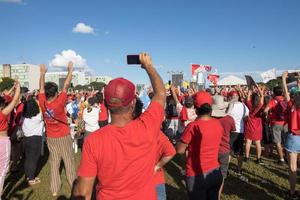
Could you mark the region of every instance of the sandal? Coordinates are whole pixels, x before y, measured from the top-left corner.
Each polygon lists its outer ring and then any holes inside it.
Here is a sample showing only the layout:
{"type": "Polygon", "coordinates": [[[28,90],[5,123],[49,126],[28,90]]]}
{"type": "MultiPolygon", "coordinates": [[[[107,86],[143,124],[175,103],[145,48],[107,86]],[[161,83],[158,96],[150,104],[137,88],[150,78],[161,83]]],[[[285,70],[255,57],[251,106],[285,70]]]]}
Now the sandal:
{"type": "Polygon", "coordinates": [[[30,180],[29,179],[28,183],[31,187],[32,186],[41,182],[38,178],[34,178],[36,179],[30,180]]]}

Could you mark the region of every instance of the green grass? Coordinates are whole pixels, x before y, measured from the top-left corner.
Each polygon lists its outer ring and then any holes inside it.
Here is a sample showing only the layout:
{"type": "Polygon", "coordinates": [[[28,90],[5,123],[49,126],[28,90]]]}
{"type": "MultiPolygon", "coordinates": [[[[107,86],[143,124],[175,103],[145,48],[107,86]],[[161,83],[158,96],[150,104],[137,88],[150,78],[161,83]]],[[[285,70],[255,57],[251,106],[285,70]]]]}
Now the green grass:
{"type": "MultiPolygon", "coordinates": [[[[243,165],[244,173],[249,180],[247,183],[242,181],[235,175],[233,171],[236,167],[236,159],[232,159],[229,172],[230,174],[225,183],[224,194],[221,199],[228,200],[238,200],[242,199],[251,200],[283,200],[288,189],[288,170],[287,165],[283,166],[279,166],[270,159],[264,159],[265,165],[258,165],[251,161],[243,165]]],[[[49,164],[47,161],[47,155],[39,162],[43,167],[40,172],[39,176],[42,182],[39,184],[32,187],[28,186],[26,182],[22,171],[15,174],[8,174],[5,185],[5,188],[3,198],[14,200],[21,200],[34,199],[41,200],[54,199],[51,195],[49,188],[50,181],[49,178],[49,164]]],[[[168,199],[173,200],[183,200],[187,199],[185,189],[184,177],[180,175],[179,157],[177,156],[166,166],[167,192],[168,199]]],[[[70,196],[70,188],[66,180],[65,171],[62,169],[62,188],[57,199],[68,199],[70,196]]],[[[78,165],[80,158],[80,153],[76,153],[76,164],[78,165]]]]}

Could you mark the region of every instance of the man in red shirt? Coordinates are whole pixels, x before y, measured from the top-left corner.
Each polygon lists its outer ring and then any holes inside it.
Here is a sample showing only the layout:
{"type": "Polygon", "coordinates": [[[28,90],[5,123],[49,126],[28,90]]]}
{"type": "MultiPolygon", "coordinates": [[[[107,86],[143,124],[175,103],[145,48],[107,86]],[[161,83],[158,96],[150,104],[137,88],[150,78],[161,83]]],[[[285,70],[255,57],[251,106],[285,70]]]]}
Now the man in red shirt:
{"type": "Polygon", "coordinates": [[[224,130],[219,120],[215,119],[211,117],[212,109],[212,98],[209,93],[202,91],[194,94],[194,104],[198,118],[195,121],[190,123],[185,130],[181,138],[181,142],[178,143],[177,148],[177,153],[184,154],[187,148],[188,154],[186,164],[187,186],[188,194],[190,200],[207,199],[214,200],[218,199],[219,190],[223,180],[218,159],[218,155],[220,147],[221,140],[224,130]]]}
{"type": "Polygon", "coordinates": [[[264,112],[266,116],[269,116],[271,122],[272,130],[273,142],[276,144],[277,150],[279,157],[278,163],[280,164],[284,164],[284,154],[282,145],[286,141],[283,141],[288,131],[287,122],[287,114],[286,110],[287,106],[283,96],[282,97],[283,92],[282,87],[278,86],[273,89],[274,97],[268,104],[265,109],[264,112]]]}
{"type": "Polygon", "coordinates": [[[133,116],[136,100],[135,85],[129,81],[123,78],[118,78],[109,82],[104,91],[105,100],[111,115],[111,124],[104,127],[91,134],[86,138],[84,143],[80,165],[77,172],[78,178],[73,191],[74,199],[90,199],[94,183],[96,178],[98,179],[97,195],[97,199],[106,200],[110,199],[127,200],[138,200],[142,199],[149,200],[155,200],[157,196],[155,189],[154,175],[154,171],[157,149],[157,140],[164,115],[164,108],[166,96],[163,82],[153,66],[150,56],[143,52],[140,56],[140,62],[148,74],[151,81],[154,92],[154,96],[147,110],[141,116],[134,120],[133,116]]]}
{"type": "Polygon", "coordinates": [[[49,151],[50,167],[50,189],[53,196],[57,196],[61,187],[60,171],[59,171],[61,160],[63,160],[66,172],[68,182],[71,187],[76,177],[74,154],[72,147],[72,138],[71,138],[69,125],[67,123],[67,116],[65,110],[65,105],[67,101],[67,90],[70,85],[72,78],[73,67],[73,63],[69,61],[68,66],[68,73],[64,84],[63,89],[59,95],[58,92],[58,86],[52,82],[47,82],[45,85],[45,75],[47,71],[45,65],[40,65],[40,84],[39,105],[40,105],[45,123],[47,142],[49,151]]]}

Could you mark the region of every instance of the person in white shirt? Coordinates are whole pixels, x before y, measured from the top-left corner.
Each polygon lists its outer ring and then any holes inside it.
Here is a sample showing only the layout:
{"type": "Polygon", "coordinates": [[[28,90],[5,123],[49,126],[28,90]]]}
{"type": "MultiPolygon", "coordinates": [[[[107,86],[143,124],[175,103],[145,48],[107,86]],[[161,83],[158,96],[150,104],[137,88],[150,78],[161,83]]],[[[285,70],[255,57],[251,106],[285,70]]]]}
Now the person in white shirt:
{"type": "Polygon", "coordinates": [[[42,146],[42,139],[44,124],[40,110],[37,102],[33,99],[30,99],[24,103],[23,117],[22,130],[24,134],[24,139],[23,139],[25,154],[25,162],[24,167],[25,171],[25,175],[28,181],[29,185],[33,185],[39,183],[40,183],[40,179],[36,175],[36,171],[39,159],[42,146]]]}
{"type": "Polygon", "coordinates": [[[99,114],[100,110],[99,105],[97,101],[97,98],[93,97],[90,97],[88,100],[88,104],[87,108],[84,109],[83,114],[83,120],[85,124],[85,133],[84,137],[87,137],[90,133],[95,131],[100,128],[99,125],[98,120],[99,122],[99,114]]]}
{"type": "Polygon", "coordinates": [[[244,134],[244,122],[245,118],[249,115],[249,111],[246,105],[243,103],[239,101],[239,96],[237,92],[235,91],[231,91],[229,95],[231,99],[231,101],[228,108],[227,113],[228,114],[233,118],[235,123],[236,131],[231,133],[230,138],[231,151],[237,156],[238,164],[237,172],[240,176],[241,179],[245,179],[244,178],[241,173],[242,173],[243,156],[244,134]]]}

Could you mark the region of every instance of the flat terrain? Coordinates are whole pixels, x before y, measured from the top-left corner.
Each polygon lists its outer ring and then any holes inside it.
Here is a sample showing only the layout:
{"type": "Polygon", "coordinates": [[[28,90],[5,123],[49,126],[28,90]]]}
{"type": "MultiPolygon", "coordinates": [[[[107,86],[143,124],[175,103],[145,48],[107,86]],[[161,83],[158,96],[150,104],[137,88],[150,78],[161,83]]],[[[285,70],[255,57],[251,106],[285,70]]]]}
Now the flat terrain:
{"type": "MultiPolygon", "coordinates": [[[[274,159],[263,159],[265,164],[266,165],[258,165],[254,162],[254,158],[252,156],[252,161],[250,161],[244,165],[244,175],[248,178],[248,182],[241,181],[234,171],[236,167],[236,159],[233,158],[230,167],[229,176],[225,183],[224,195],[221,198],[225,200],[236,200],[240,199],[251,200],[283,200],[288,189],[288,170],[287,165],[279,166],[274,161],[274,159]]],[[[5,188],[3,198],[14,200],[23,200],[34,199],[39,200],[56,199],[51,196],[49,188],[49,172],[50,168],[47,160],[48,156],[41,157],[40,166],[43,166],[40,171],[39,176],[42,182],[39,184],[32,187],[28,186],[25,180],[23,170],[21,170],[17,173],[12,174],[8,174],[5,185],[5,188]]],[[[187,199],[185,189],[184,177],[180,173],[181,168],[179,165],[179,157],[176,156],[165,168],[167,183],[167,195],[169,200],[183,200],[187,199]]],[[[66,180],[65,171],[62,169],[62,179],[63,183],[61,191],[57,199],[68,199],[70,196],[70,188],[66,180]]],[[[76,162],[78,166],[80,159],[80,153],[76,153],[76,162]]],[[[20,163],[20,167],[22,168],[22,163],[20,163]]]]}

